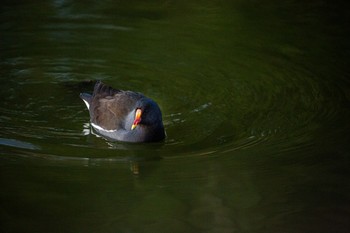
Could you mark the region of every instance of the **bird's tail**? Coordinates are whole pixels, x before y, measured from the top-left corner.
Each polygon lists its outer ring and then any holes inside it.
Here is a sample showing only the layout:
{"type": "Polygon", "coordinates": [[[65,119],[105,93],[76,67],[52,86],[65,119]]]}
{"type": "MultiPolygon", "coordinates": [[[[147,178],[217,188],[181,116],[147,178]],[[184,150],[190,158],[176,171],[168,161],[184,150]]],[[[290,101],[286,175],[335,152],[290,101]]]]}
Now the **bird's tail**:
{"type": "Polygon", "coordinates": [[[92,98],[92,95],[91,95],[87,93],[80,93],[80,98],[83,100],[87,107],[89,109],[92,98]]]}

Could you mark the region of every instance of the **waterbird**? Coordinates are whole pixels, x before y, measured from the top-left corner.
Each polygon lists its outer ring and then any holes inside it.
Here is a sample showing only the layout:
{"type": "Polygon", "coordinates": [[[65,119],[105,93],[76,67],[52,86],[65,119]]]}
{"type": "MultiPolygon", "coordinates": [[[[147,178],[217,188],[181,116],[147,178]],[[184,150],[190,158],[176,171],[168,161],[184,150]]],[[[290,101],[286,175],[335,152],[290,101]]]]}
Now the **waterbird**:
{"type": "Polygon", "coordinates": [[[81,93],[80,97],[84,102],[89,110],[90,118],[90,123],[94,131],[98,134],[111,141],[138,142],[155,142],[164,140],[165,136],[166,136],[162,120],[162,113],[157,103],[153,100],[140,93],[132,91],[126,91],[115,89],[105,84],[101,81],[97,81],[92,94],[85,93],[81,93]]]}

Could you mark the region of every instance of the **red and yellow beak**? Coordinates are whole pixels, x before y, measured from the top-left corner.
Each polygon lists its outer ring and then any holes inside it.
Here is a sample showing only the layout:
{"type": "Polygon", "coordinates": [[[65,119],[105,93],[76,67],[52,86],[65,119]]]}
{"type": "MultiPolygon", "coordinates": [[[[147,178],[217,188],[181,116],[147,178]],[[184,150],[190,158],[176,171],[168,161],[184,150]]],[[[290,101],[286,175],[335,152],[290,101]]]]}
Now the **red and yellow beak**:
{"type": "Polygon", "coordinates": [[[137,109],[135,115],[135,119],[131,127],[131,130],[134,130],[136,127],[141,121],[141,117],[142,113],[141,109],[137,109]]]}

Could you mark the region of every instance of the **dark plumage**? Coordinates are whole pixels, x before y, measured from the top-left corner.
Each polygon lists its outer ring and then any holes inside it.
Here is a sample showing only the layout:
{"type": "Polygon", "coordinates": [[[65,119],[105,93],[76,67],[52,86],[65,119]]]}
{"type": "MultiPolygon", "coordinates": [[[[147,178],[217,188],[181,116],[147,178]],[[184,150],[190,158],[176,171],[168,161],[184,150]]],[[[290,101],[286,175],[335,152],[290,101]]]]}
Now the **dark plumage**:
{"type": "Polygon", "coordinates": [[[98,81],[95,85],[92,95],[85,93],[81,93],[80,96],[86,104],[89,110],[90,116],[90,121],[93,128],[97,133],[113,141],[140,142],[153,142],[163,140],[165,137],[165,133],[162,121],[162,116],[159,106],[152,100],[144,96],[143,94],[130,91],[125,91],[114,89],[98,81]]]}

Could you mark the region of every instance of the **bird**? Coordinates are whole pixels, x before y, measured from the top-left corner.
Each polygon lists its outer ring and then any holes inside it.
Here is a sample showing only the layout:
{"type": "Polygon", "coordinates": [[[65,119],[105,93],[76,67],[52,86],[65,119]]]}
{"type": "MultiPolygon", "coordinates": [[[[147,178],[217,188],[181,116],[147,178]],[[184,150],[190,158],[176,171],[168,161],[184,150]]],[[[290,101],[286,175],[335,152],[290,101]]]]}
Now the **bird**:
{"type": "Polygon", "coordinates": [[[110,141],[116,141],[140,143],[143,142],[156,142],[164,140],[166,136],[162,119],[162,113],[157,103],[153,100],[138,92],[115,89],[99,80],[96,83],[92,94],[85,93],[81,93],[80,97],[84,102],[89,110],[90,120],[90,124],[95,132],[110,141]]]}

